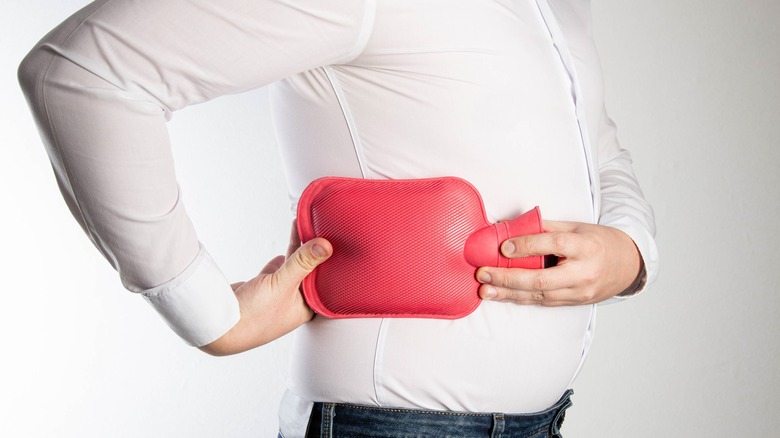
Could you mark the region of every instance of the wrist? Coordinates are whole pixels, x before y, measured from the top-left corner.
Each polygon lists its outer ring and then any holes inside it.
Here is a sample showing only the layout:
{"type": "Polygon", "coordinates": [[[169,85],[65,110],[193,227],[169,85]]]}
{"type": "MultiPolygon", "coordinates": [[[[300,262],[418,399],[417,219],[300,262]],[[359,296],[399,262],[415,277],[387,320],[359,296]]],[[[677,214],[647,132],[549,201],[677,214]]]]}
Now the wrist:
{"type": "Polygon", "coordinates": [[[640,255],[639,260],[639,265],[640,263],[639,271],[633,282],[628,287],[618,294],[618,296],[625,297],[633,295],[643,287],[646,282],[647,278],[647,274],[643,260],[640,255]]]}

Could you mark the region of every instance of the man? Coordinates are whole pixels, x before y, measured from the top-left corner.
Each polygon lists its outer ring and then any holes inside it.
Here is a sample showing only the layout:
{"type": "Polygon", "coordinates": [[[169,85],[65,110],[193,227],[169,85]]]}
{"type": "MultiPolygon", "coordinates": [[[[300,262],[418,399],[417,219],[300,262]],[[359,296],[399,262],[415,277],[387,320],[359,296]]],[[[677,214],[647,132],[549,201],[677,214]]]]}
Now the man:
{"type": "MultiPolygon", "coordinates": [[[[298,327],[290,387],[281,405],[280,424],[284,437],[323,434],[373,436],[407,430],[443,435],[471,430],[504,431],[505,436],[556,436],[569,398],[568,389],[582,364],[592,336],[595,303],[636,294],[652,281],[658,269],[652,212],[639,191],[628,154],[617,144],[614,127],[604,111],[600,69],[590,33],[589,5],[586,1],[346,0],[341,2],[232,0],[218,2],[99,0],[75,14],[43,39],[20,66],[20,79],[41,131],[66,202],[90,238],[118,271],[126,288],[142,294],[184,340],[214,355],[234,354],[264,344],[298,327]],[[200,243],[180,201],[165,124],[172,111],[219,96],[270,85],[276,129],[292,196],[296,199],[311,180],[324,175],[400,179],[455,175],[470,181],[482,194],[490,220],[508,219],[538,204],[544,212],[549,233],[507,240],[500,248],[507,257],[554,254],[561,258],[557,267],[543,270],[480,268],[476,273],[484,301],[471,315],[458,320],[373,318],[342,320],[313,317],[297,288],[304,277],[335,251],[324,239],[309,240],[286,260],[273,259],[258,277],[236,286],[235,293],[200,243]]],[[[435,256],[437,248],[418,248],[435,256]]]]}

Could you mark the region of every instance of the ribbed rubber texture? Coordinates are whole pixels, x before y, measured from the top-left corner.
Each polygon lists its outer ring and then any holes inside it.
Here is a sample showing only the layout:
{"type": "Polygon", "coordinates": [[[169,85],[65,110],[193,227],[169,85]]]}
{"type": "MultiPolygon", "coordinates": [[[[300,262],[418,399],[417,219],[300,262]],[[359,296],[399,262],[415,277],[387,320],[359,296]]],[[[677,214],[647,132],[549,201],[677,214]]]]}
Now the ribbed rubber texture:
{"type": "Polygon", "coordinates": [[[323,178],[311,184],[299,202],[298,227],[303,242],[320,235],[330,241],[334,249],[332,257],[304,281],[303,288],[307,302],[319,314],[330,317],[406,317],[459,318],[473,311],[480,303],[474,267],[468,264],[463,255],[464,242],[473,231],[487,224],[481,198],[472,185],[462,179],[448,178],[404,180],[365,180],[342,178],[323,178]]]}
{"type": "Polygon", "coordinates": [[[302,286],[306,301],[316,313],[330,318],[404,317],[455,319],[468,315],[481,303],[474,271],[481,266],[543,268],[542,257],[508,259],[500,255],[499,245],[509,237],[542,232],[540,211],[536,208],[508,222],[493,225],[487,221],[482,200],[477,190],[467,181],[453,177],[405,180],[370,180],[334,177],[326,177],[314,181],[304,191],[298,205],[298,231],[303,243],[315,237],[323,237],[333,245],[333,255],[305,279],[302,286]]]}

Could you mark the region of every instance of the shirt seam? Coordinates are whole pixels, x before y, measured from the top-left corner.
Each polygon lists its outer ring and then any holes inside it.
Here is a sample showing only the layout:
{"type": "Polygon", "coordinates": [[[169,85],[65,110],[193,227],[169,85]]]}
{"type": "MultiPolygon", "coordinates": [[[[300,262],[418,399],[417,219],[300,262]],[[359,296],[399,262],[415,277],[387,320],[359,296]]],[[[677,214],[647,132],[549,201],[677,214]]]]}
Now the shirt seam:
{"type": "Polygon", "coordinates": [[[326,65],[323,69],[336,97],[347,127],[351,140],[362,178],[366,178],[368,173],[366,166],[366,161],[364,156],[362,143],[347,99],[344,93],[340,83],[333,68],[326,65]]]}
{"type": "Polygon", "coordinates": [[[380,323],[377,338],[375,354],[374,359],[373,370],[374,390],[378,406],[386,406],[386,401],[383,378],[382,365],[384,362],[384,355],[386,335],[390,322],[387,318],[383,318],[380,323]]]}
{"type": "Polygon", "coordinates": [[[586,168],[590,185],[592,203],[592,217],[593,223],[597,223],[600,215],[600,197],[598,185],[598,175],[593,160],[593,154],[588,134],[586,121],[583,112],[581,99],[582,94],[571,54],[555,18],[554,13],[546,0],[536,0],[537,7],[540,13],[543,22],[549,33],[553,46],[557,53],[565,72],[571,83],[571,93],[574,106],[574,111],[580,136],[586,163],[586,168]]]}

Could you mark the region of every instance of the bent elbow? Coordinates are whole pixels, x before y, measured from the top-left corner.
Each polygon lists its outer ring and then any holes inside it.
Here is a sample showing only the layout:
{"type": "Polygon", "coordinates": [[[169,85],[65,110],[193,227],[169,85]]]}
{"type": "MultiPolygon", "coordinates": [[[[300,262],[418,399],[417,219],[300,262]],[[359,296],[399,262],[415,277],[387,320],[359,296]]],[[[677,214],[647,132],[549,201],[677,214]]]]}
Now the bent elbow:
{"type": "Polygon", "coordinates": [[[45,46],[37,45],[24,57],[19,66],[17,72],[17,77],[21,88],[31,107],[41,94],[44,79],[47,67],[51,60],[52,54],[46,51],[45,46]]]}

